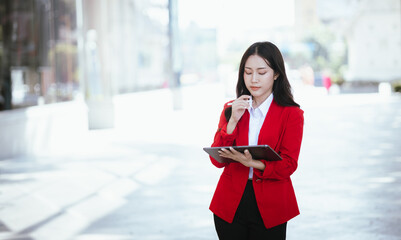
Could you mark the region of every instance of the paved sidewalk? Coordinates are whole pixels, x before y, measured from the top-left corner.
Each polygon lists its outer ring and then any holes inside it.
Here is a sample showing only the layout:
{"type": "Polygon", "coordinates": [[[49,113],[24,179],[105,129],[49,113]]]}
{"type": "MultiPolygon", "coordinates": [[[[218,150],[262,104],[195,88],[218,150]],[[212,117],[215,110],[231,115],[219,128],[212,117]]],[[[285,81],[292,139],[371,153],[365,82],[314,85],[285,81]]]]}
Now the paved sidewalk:
{"type": "MultiPolygon", "coordinates": [[[[92,131],[71,141],[71,145],[62,147],[57,155],[0,160],[0,239],[75,239],[79,240],[108,239],[152,239],[175,240],[217,239],[214,229],[212,216],[208,207],[221,171],[212,166],[202,148],[211,144],[224,98],[221,86],[208,85],[189,88],[183,91],[184,111],[172,111],[168,99],[172,95],[164,90],[116,97],[117,127],[111,130],[92,131]],[[200,102],[206,94],[208,99],[200,102]],[[146,111],[146,117],[141,116],[146,111]]],[[[292,176],[302,214],[289,222],[287,239],[300,240],[329,239],[360,240],[395,240],[401,238],[401,231],[398,225],[401,219],[401,123],[401,96],[386,97],[374,94],[325,95],[315,89],[301,89],[295,95],[305,111],[305,130],[298,171],[292,176]]]]}

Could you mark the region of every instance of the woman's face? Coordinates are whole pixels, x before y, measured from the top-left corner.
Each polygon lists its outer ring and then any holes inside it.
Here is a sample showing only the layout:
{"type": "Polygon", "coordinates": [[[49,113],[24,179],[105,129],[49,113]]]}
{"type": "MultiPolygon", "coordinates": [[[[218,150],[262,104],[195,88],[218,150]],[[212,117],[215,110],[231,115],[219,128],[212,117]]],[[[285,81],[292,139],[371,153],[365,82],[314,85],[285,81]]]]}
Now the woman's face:
{"type": "Polygon", "coordinates": [[[244,75],[245,84],[247,88],[251,94],[258,104],[262,103],[272,92],[273,85],[274,81],[279,75],[275,75],[274,71],[266,62],[263,58],[257,55],[251,55],[247,60],[245,64],[244,75]]]}

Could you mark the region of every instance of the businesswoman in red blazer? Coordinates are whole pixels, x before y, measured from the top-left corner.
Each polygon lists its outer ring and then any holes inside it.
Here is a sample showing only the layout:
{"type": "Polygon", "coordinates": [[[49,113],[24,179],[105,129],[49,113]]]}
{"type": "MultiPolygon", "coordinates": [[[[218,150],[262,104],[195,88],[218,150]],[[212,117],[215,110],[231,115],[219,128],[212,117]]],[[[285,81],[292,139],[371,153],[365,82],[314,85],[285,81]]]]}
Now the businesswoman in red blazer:
{"type": "Polygon", "coordinates": [[[209,209],[214,213],[215,228],[220,239],[239,240],[252,239],[285,239],[287,222],[299,214],[296,198],[290,177],[297,167],[303,132],[303,112],[293,98],[290,85],[286,75],[283,57],[277,47],[269,42],[257,42],[250,46],[245,52],[241,60],[236,91],[237,99],[226,103],[222,112],[212,147],[255,145],[268,145],[272,148],[283,158],[279,161],[255,160],[247,150],[243,153],[238,152],[231,148],[223,149],[219,152],[221,156],[235,160],[230,163],[220,163],[211,157],[212,163],[219,168],[224,168],[220,178],[209,209]]]}

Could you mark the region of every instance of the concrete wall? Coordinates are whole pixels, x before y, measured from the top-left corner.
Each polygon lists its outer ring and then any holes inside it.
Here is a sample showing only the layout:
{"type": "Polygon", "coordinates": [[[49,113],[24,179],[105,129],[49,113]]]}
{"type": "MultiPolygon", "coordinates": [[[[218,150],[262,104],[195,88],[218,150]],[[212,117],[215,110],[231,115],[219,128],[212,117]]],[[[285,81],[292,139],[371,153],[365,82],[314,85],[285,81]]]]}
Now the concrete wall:
{"type": "Polygon", "coordinates": [[[351,81],[391,81],[401,79],[401,8],[399,0],[390,0],[376,1],[371,0],[367,1],[360,1],[358,8],[347,36],[347,40],[349,45],[348,51],[349,67],[346,78],[351,81]]]}
{"type": "Polygon", "coordinates": [[[11,157],[29,155],[43,155],[56,153],[61,149],[68,151],[69,145],[74,143],[80,136],[88,131],[88,116],[86,104],[83,102],[76,101],[70,102],[52,104],[0,112],[0,160],[11,157]]]}

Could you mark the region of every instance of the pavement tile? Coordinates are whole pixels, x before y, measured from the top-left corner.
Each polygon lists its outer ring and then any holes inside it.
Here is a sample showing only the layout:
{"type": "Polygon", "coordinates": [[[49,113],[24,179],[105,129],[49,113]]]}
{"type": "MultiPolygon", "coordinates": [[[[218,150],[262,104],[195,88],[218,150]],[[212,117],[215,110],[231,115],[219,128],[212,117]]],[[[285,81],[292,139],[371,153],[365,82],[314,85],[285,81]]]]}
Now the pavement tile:
{"type": "Polygon", "coordinates": [[[51,217],[59,211],[58,207],[48,202],[42,198],[36,195],[28,195],[16,200],[9,203],[8,207],[0,209],[0,218],[2,222],[6,225],[6,227],[15,232],[22,231],[39,223],[51,217]]]}
{"type": "Polygon", "coordinates": [[[107,185],[98,191],[98,195],[99,194],[103,196],[117,197],[122,198],[132,193],[137,190],[141,187],[141,185],[130,179],[126,178],[121,178],[107,185]]]}
{"type": "Polygon", "coordinates": [[[67,209],[67,211],[73,215],[78,216],[86,221],[84,228],[88,226],[92,222],[94,222],[99,219],[111,213],[116,209],[124,204],[125,204],[126,200],[117,196],[106,196],[96,194],[96,195],[90,197],[67,209]]]}
{"type": "Polygon", "coordinates": [[[60,239],[59,240],[69,239],[84,229],[88,224],[85,218],[77,214],[72,213],[68,212],[63,212],[45,224],[44,224],[39,228],[35,229],[30,235],[33,239],[48,240],[60,239]]]}

